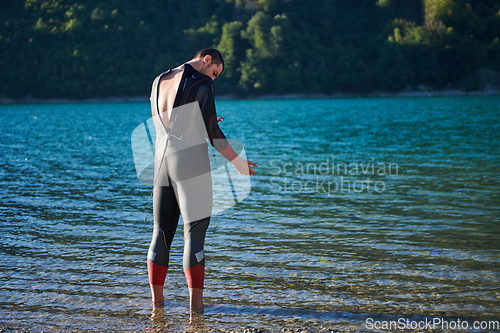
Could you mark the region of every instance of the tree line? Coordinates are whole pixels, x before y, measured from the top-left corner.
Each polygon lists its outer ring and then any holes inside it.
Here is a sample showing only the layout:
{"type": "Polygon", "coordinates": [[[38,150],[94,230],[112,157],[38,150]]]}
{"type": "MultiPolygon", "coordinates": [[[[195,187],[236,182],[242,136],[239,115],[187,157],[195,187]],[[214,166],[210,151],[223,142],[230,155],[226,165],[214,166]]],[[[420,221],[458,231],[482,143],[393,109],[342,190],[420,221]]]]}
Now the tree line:
{"type": "Polygon", "coordinates": [[[423,85],[438,89],[451,87],[467,90],[481,89],[487,82],[500,84],[500,2],[484,0],[469,1],[459,0],[227,0],[154,0],[142,1],[120,0],[37,0],[11,1],[3,0],[0,13],[0,96],[14,98],[30,95],[35,98],[79,98],[121,96],[148,96],[153,78],[161,72],[190,59],[200,48],[217,47],[224,56],[226,68],[216,83],[217,93],[241,96],[265,94],[398,91],[423,85]]]}

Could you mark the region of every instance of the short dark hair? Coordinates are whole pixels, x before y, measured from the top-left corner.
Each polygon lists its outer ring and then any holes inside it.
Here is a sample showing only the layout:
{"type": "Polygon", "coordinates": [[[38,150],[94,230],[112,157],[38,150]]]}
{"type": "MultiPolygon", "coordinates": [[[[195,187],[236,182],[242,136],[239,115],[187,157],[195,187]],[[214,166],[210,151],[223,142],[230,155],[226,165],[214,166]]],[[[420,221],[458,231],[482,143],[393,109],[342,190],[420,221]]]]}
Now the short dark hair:
{"type": "Polygon", "coordinates": [[[222,57],[221,53],[217,50],[213,48],[206,48],[197,52],[197,53],[194,58],[206,57],[205,56],[209,54],[212,58],[211,62],[217,65],[223,64],[222,65],[222,71],[223,71],[225,67],[223,58],[222,57]]]}

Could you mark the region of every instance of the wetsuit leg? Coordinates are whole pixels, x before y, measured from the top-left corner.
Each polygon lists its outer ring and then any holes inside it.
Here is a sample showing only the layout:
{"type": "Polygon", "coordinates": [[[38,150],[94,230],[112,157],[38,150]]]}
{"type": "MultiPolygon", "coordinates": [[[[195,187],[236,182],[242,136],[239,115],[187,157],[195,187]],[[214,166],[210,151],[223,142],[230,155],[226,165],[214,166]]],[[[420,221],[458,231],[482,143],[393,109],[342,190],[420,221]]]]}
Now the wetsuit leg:
{"type": "Polygon", "coordinates": [[[168,268],[170,248],[178,224],[180,211],[173,186],[155,186],[153,194],[153,205],[154,227],[153,236],[148,253],[148,267],[149,283],[153,285],[164,285],[164,283],[168,268]]]}
{"type": "Polygon", "coordinates": [[[210,221],[210,217],[208,217],[197,221],[184,224],[184,234],[185,242],[183,260],[183,267],[187,282],[189,288],[198,288],[203,289],[204,285],[204,270],[205,266],[204,243],[206,232],[210,221]]]}

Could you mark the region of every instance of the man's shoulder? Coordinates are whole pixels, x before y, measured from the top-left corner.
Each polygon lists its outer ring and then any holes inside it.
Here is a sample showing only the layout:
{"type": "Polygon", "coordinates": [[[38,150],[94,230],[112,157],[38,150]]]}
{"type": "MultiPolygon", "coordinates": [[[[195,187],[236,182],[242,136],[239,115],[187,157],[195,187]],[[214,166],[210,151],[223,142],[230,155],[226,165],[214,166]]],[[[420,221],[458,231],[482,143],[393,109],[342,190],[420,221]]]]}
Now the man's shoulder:
{"type": "Polygon", "coordinates": [[[153,81],[153,85],[159,81],[164,75],[171,74],[173,73],[175,76],[175,71],[170,67],[169,69],[164,71],[156,76],[154,80],[153,81]]]}

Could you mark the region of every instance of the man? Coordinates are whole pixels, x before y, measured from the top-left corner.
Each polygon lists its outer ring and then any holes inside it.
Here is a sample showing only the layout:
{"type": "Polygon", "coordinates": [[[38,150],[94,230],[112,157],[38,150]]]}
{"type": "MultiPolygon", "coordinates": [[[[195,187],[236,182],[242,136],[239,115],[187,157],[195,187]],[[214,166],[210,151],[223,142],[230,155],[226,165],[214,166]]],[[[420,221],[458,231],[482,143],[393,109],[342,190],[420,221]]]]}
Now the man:
{"type": "Polygon", "coordinates": [[[206,139],[210,141],[214,148],[230,161],[239,173],[245,175],[254,175],[256,164],[243,159],[233,150],[219,127],[215,108],[213,82],[224,70],[224,64],[221,54],[216,49],[203,49],[197,53],[193,59],[184,64],[163,73],[154,80],[151,95],[152,114],[156,129],[155,178],[153,189],[153,204],[154,226],[153,237],[148,253],[148,272],[152,295],[153,307],[162,306],[164,302],[163,287],[168,267],[170,247],[181,214],[183,218],[185,242],[183,264],[189,290],[191,311],[196,312],[203,310],[203,292],[205,259],[203,250],[205,234],[209,224],[212,206],[212,189],[209,160],[206,139]]]}

